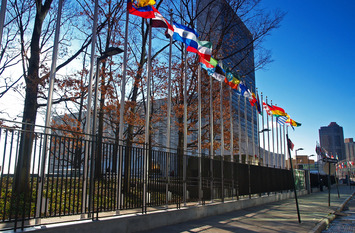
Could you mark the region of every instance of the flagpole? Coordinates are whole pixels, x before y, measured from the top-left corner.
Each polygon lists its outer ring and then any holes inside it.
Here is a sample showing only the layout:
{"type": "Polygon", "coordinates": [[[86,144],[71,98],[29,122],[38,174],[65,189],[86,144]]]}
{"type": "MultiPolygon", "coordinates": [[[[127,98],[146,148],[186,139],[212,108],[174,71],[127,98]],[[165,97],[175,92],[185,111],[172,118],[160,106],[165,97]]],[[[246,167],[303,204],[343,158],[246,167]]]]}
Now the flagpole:
{"type": "MultiPolygon", "coordinates": [[[[2,0],[0,14],[0,49],[2,46],[2,38],[4,25],[6,10],[7,0],[2,0]]],[[[58,11],[59,13],[59,8],[58,11]]],[[[59,4],[61,4],[60,2],[59,4]]]]}
{"type": "MultiPolygon", "coordinates": [[[[128,49],[128,35],[129,17],[129,13],[127,8],[126,13],[125,35],[124,46],[124,51],[122,67],[121,91],[120,104],[120,108],[119,129],[119,144],[122,149],[123,145],[124,126],[125,94],[126,79],[127,71],[128,49]]],[[[117,207],[116,214],[120,214],[119,213],[121,207],[122,193],[122,176],[123,154],[123,150],[119,150],[119,158],[117,171],[118,173],[118,183],[116,192],[117,194],[117,201],[118,205],[117,207]]]]}
{"type": "Polygon", "coordinates": [[[148,181],[149,163],[149,156],[150,146],[149,142],[150,130],[150,113],[151,85],[151,55],[152,33],[151,26],[149,23],[149,33],[148,48],[147,69],[147,85],[146,104],[145,125],[145,147],[144,168],[144,176],[143,197],[143,207],[145,213],[146,211],[146,201],[148,181]]]}
{"type": "MultiPolygon", "coordinates": [[[[43,179],[39,179],[38,190],[38,194],[42,193],[43,186],[45,174],[45,163],[47,152],[48,142],[47,142],[50,129],[51,111],[53,99],[54,80],[56,73],[56,66],[58,50],[59,39],[60,31],[60,26],[62,10],[63,0],[59,0],[58,11],[55,33],[53,50],[52,61],[49,81],[50,79],[49,87],[47,104],[45,124],[44,145],[42,157],[41,162],[41,166],[40,177],[43,179]]],[[[4,21],[6,6],[6,0],[2,2],[1,9],[0,28],[1,26],[0,37],[0,45],[1,43],[2,33],[4,21]]],[[[37,195],[37,203],[36,216],[39,217],[40,213],[41,195],[37,195]]],[[[36,222],[36,224],[40,224],[39,219],[36,222]]]]}
{"type": "MultiPolygon", "coordinates": [[[[265,148],[266,150],[265,143],[265,136],[264,132],[262,133],[263,139],[263,163],[265,166],[265,148]]],[[[264,130],[264,109],[263,107],[261,108],[262,114],[262,130],[264,130]]],[[[261,105],[263,102],[263,95],[261,91],[261,105]]]]}
{"type": "Polygon", "coordinates": [[[245,136],[246,144],[246,163],[249,163],[249,153],[248,136],[248,128],[247,111],[246,98],[244,95],[244,116],[245,124],[245,128],[246,138],[245,136]]]}
{"type": "MultiPolygon", "coordinates": [[[[251,118],[251,124],[252,128],[251,126],[252,132],[252,150],[253,156],[252,154],[253,158],[252,161],[254,161],[254,165],[256,161],[255,154],[256,156],[255,149],[255,138],[254,125],[255,127],[254,122],[254,110],[253,106],[250,106],[252,115],[251,118]]],[[[252,84],[250,81],[251,88],[252,90],[252,84]]]]}
{"type": "Polygon", "coordinates": [[[183,95],[184,101],[184,111],[183,115],[184,121],[184,139],[183,158],[183,194],[184,206],[186,206],[187,198],[187,192],[186,175],[187,157],[186,159],[187,153],[186,155],[187,149],[187,55],[186,46],[183,45],[183,50],[184,56],[183,54],[184,60],[184,73],[183,77],[184,87],[184,92],[183,90],[184,96],[183,95]]]}
{"type": "Polygon", "coordinates": [[[199,65],[198,68],[198,168],[199,186],[199,193],[198,191],[199,199],[199,204],[202,204],[202,163],[201,158],[202,160],[201,149],[201,65],[199,65]]]}
{"type": "Polygon", "coordinates": [[[241,142],[242,132],[241,123],[241,119],[240,106],[241,108],[240,99],[240,95],[238,95],[238,130],[239,136],[238,140],[239,152],[238,162],[241,163],[242,161],[242,156],[241,149],[242,151],[241,142]]]}
{"type": "Polygon", "coordinates": [[[288,137],[288,133],[286,134],[288,149],[290,163],[291,175],[291,176],[294,192],[295,199],[297,211],[298,218],[298,222],[301,223],[301,219],[300,215],[298,202],[297,195],[295,180],[293,168],[292,163],[290,143],[292,143],[288,137]]]}
{"type": "MultiPolygon", "coordinates": [[[[274,127],[273,114],[271,115],[272,131],[272,145],[273,143],[272,148],[272,155],[273,153],[272,157],[272,161],[275,168],[276,163],[275,162],[275,145],[274,141],[275,143],[274,136],[274,127]]],[[[271,101],[271,106],[272,104],[272,99],[271,101]]]]}
{"type": "Polygon", "coordinates": [[[211,202],[213,202],[213,168],[214,150],[214,136],[213,123],[214,125],[213,118],[213,79],[211,75],[210,77],[210,101],[209,99],[210,105],[210,158],[211,160],[210,165],[211,183],[211,202]]]}
{"type": "Polygon", "coordinates": [[[224,127],[223,110],[223,82],[220,82],[220,113],[221,135],[221,139],[220,143],[221,145],[220,149],[221,157],[221,172],[222,192],[222,202],[224,202],[224,164],[224,127]]]}
{"type": "MultiPolygon", "coordinates": [[[[83,179],[87,181],[88,169],[89,145],[90,135],[88,135],[92,133],[90,131],[91,125],[91,118],[92,96],[92,91],[93,83],[92,85],[93,75],[93,71],[95,59],[95,54],[96,36],[97,32],[98,10],[98,0],[95,0],[94,15],[94,19],[92,31],[91,52],[90,64],[89,79],[88,93],[87,112],[85,130],[85,141],[86,141],[85,145],[84,164],[83,179]]],[[[87,193],[84,191],[82,193],[82,213],[86,212],[86,197],[87,193]]],[[[87,189],[87,182],[83,182],[83,190],[87,189]]],[[[82,214],[82,217],[85,217],[84,214],[82,214]]],[[[92,169],[90,173],[93,173],[92,169]]]]}
{"type": "MultiPolygon", "coordinates": [[[[170,174],[169,176],[170,168],[170,149],[171,125],[171,79],[172,73],[171,75],[172,67],[172,36],[170,36],[169,45],[169,65],[168,82],[168,86],[167,107],[167,138],[166,142],[167,158],[166,173],[167,181],[168,181],[166,185],[166,206],[168,206],[168,189],[170,182],[170,174]]],[[[170,14],[170,23],[173,24],[173,14],[171,9],[170,14]]]]}
{"type": "Polygon", "coordinates": [[[286,127],[288,126],[285,127],[285,124],[283,128],[284,133],[283,138],[284,136],[284,146],[285,144],[284,149],[284,168],[286,168],[286,157],[287,155],[286,152],[287,154],[286,149],[286,137],[285,128],[288,128],[286,127]]]}
{"type": "Polygon", "coordinates": [[[232,164],[234,162],[234,158],[233,156],[234,152],[233,148],[234,150],[234,143],[233,139],[234,141],[233,128],[233,98],[232,100],[233,96],[233,91],[231,87],[230,88],[230,146],[231,160],[232,164]]]}
{"type": "Polygon", "coordinates": [[[276,125],[275,129],[276,133],[276,153],[277,151],[275,158],[275,167],[278,167],[279,163],[279,142],[278,131],[278,127],[277,116],[276,118],[276,122],[275,126],[276,125]]]}
{"type": "Polygon", "coordinates": [[[280,134],[280,168],[282,168],[283,157],[282,148],[282,125],[279,126],[280,134]]]}
{"type": "MultiPolygon", "coordinates": [[[[231,176],[234,177],[234,139],[233,118],[233,91],[231,87],[230,88],[230,145],[231,163],[232,163],[231,170],[231,176]]],[[[233,201],[234,193],[234,180],[232,177],[232,199],[233,201]]]]}
{"type": "MultiPolygon", "coordinates": [[[[267,133],[268,133],[268,167],[270,164],[271,159],[270,154],[270,130],[269,121],[268,117],[269,119],[269,115],[267,112],[267,125],[268,129],[269,129],[267,133]]],[[[266,104],[268,104],[267,97],[266,95],[266,104]]]]}

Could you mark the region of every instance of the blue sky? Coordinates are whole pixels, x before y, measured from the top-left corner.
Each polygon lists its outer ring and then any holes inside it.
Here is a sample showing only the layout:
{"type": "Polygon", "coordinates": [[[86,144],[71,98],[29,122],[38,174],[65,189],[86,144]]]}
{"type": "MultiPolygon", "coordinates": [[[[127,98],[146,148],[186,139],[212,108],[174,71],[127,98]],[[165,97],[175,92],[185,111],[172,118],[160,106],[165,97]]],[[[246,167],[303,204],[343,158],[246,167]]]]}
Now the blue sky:
{"type": "Polygon", "coordinates": [[[284,108],[289,115],[296,121],[302,123],[301,127],[295,128],[295,132],[289,128],[289,136],[297,148],[305,148],[297,154],[307,155],[315,154],[315,145],[319,138],[318,130],[322,126],[327,126],[331,122],[336,122],[343,127],[345,138],[355,138],[355,128],[354,117],[355,107],[354,82],[355,57],[355,1],[349,0],[332,1],[328,0],[313,0],[309,1],[303,0],[263,0],[266,9],[278,8],[287,13],[279,28],[272,32],[264,44],[267,49],[271,49],[274,62],[268,65],[265,70],[256,71],[256,81],[258,89],[262,92],[277,105],[284,108]]]}

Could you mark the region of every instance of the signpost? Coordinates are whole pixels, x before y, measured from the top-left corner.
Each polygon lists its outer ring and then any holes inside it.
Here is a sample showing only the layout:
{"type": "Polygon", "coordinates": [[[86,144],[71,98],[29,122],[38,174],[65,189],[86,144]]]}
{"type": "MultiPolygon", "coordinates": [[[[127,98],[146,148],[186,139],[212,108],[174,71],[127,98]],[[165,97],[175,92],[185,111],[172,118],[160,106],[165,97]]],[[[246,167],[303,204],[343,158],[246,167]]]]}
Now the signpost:
{"type": "MultiPolygon", "coordinates": [[[[330,206],[330,194],[331,186],[330,175],[333,173],[335,173],[335,168],[334,171],[331,171],[331,164],[335,164],[339,162],[338,161],[337,159],[327,158],[323,158],[322,161],[328,163],[328,206],[330,206]]],[[[338,185],[337,187],[338,192],[338,196],[339,198],[339,194],[338,185]]],[[[336,177],[335,178],[336,180],[336,177]]]]}

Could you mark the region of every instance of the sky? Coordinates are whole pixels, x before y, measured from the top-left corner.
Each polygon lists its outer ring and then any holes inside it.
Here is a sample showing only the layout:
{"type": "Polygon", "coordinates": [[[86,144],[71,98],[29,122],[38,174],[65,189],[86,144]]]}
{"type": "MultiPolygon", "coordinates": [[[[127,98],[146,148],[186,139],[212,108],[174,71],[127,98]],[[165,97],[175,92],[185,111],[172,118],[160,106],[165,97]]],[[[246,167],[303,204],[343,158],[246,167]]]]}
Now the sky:
{"type": "Polygon", "coordinates": [[[316,141],[319,141],[319,129],[323,126],[328,126],[332,121],[343,127],[344,138],[355,138],[355,125],[354,121],[355,111],[355,97],[354,93],[355,81],[354,76],[355,62],[354,56],[355,52],[355,0],[340,0],[336,1],[326,0],[263,0],[264,7],[269,10],[277,8],[287,13],[279,28],[273,31],[264,43],[264,47],[271,50],[273,62],[267,65],[265,70],[256,71],[256,85],[261,92],[276,104],[281,107],[296,121],[303,124],[293,130],[289,128],[289,136],[296,148],[303,148],[304,150],[298,151],[297,155],[308,155],[315,154],[316,141]]]}

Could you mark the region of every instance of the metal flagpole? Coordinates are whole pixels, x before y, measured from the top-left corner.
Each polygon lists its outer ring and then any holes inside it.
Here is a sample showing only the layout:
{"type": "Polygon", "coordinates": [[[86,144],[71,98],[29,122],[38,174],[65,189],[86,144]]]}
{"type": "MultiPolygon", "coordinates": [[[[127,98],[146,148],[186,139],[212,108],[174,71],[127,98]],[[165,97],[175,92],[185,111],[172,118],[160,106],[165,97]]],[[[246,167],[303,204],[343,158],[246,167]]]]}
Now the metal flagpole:
{"type": "Polygon", "coordinates": [[[198,168],[199,186],[199,204],[203,203],[202,202],[202,171],[201,152],[202,154],[201,147],[201,65],[199,65],[198,68],[198,168]]]}
{"type": "Polygon", "coordinates": [[[278,128],[277,117],[276,119],[275,122],[276,120],[275,126],[276,124],[276,131],[275,129],[276,133],[276,153],[277,151],[275,158],[275,167],[278,167],[279,165],[279,147],[278,128]]]}
{"type": "MultiPolygon", "coordinates": [[[[275,143],[274,136],[274,126],[273,117],[273,113],[271,116],[272,132],[272,162],[275,168],[276,163],[275,165],[275,145],[274,141],[275,143]]],[[[271,101],[271,106],[272,104],[272,99],[271,101]]]]}
{"type": "MultiPolygon", "coordinates": [[[[36,215],[37,219],[36,220],[36,224],[40,224],[40,218],[39,220],[41,209],[40,207],[41,203],[41,196],[44,182],[45,174],[45,164],[47,152],[48,142],[48,135],[50,130],[51,110],[53,98],[54,81],[56,73],[56,66],[58,50],[60,30],[60,26],[62,10],[63,0],[59,0],[58,11],[55,33],[52,60],[51,68],[50,73],[50,79],[48,95],[45,123],[44,146],[43,150],[41,168],[39,180],[38,189],[36,215]]],[[[1,42],[2,30],[3,28],[6,5],[6,1],[2,0],[0,25],[1,29],[0,34],[0,44],[1,42]]]]}
{"type": "MultiPolygon", "coordinates": [[[[269,115],[267,112],[267,125],[268,129],[269,129],[267,133],[268,133],[268,167],[270,164],[270,160],[271,162],[270,155],[270,130],[269,121],[268,117],[269,119],[269,115]]],[[[266,104],[268,104],[267,97],[266,95],[266,104]]]]}
{"type": "MultiPolygon", "coordinates": [[[[263,137],[263,163],[265,166],[265,149],[266,151],[265,142],[265,135],[263,131],[262,135],[263,137]]],[[[264,130],[264,110],[263,106],[261,106],[262,116],[262,130],[264,130]]],[[[263,95],[261,91],[261,101],[260,105],[262,105],[263,101],[263,95]]]]}
{"type": "Polygon", "coordinates": [[[220,82],[220,115],[221,133],[221,139],[220,143],[221,143],[220,149],[221,157],[221,170],[222,194],[222,202],[224,202],[224,165],[224,127],[223,110],[223,82],[220,82]]]}
{"type": "Polygon", "coordinates": [[[242,158],[241,149],[242,149],[241,144],[242,131],[241,124],[241,120],[240,105],[241,107],[240,102],[240,97],[241,97],[238,93],[238,130],[239,136],[238,141],[239,147],[238,145],[239,149],[239,159],[238,159],[240,163],[242,162],[242,158]]]}
{"type": "MultiPolygon", "coordinates": [[[[167,156],[166,173],[167,181],[168,181],[166,185],[166,206],[168,206],[168,189],[170,182],[170,178],[169,174],[170,170],[170,144],[171,124],[171,80],[172,60],[172,36],[170,36],[169,53],[169,68],[168,83],[168,87],[167,106],[167,139],[166,144],[167,156]]],[[[171,11],[170,14],[170,23],[173,24],[173,15],[171,11]]]]}
{"type": "Polygon", "coordinates": [[[281,158],[283,158],[282,147],[282,127],[280,124],[279,128],[280,132],[280,168],[282,168],[283,159],[281,158]]]}
{"type": "Polygon", "coordinates": [[[232,199],[233,201],[234,193],[234,178],[233,180],[234,174],[234,141],[233,118],[233,90],[230,86],[230,147],[231,161],[232,165],[231,167],[232,185],[232,199]]]}
{"type": "Polygon", "coordinates": [[[119,131],[119,144],[121,148],[120,150],[119,148],[119,156],[118,169],[116,169],[118,173],[118,183],[116,192],[117,194],[117,200],[118,206],[116,212],[118,215],[121,207],[122,193],[122,176],[123,154],[123,150],[122,148],[124,144],[123,142],[124,126],[124,121],[125,99],[125,93],[126,79],[127,71],[128,49],[128,35],[129,17],[129,13],[127,9],[126,14],[125,34],[124,47],[124,51],[122,69],[121,89],[120,106],[119,131]]]}
{"type": "Polygon", "coordinates": [[[255,150],[255,137],[254,126],[255,128],[254,121],[254,110],[253,106],[250,106],[252,115],[251,117],[251,121],[252,137],[252,154],[253,152],[252,158],[253,156],[252,163],[254,160],[254,165],[256,160],[255,155],[256,155],[255,150]]]}
{"type": "Polygon", "coordinates": [[[283,137],[284,139],[284,160],[283,165],[284,163],[284,168],[286,168],[286,155],[287,157],[286,152],[286,137],[285,128],[288,128],[284,126],[286,125],[284,125],[283,129],[284,133],[283,137]]]}
{"type": "Polygon", "coordinates": [[[247,111],[246,98],[244,95],[244,116],[245,124],[245,128],[246,138],[245,136],[246,144],[246,160],[245,160],[247,164],[249,161],[249,153],[248,136],[248,128],[247,111]]]}
{"type": "Polygon", "coordinates": [[[211,183],[211,202],[213,202],[213,168],[214,150],[214,136],[213,123],[214,125],[213,118],[213,79],[211,75],[210,77],[210,101],[209,99],[210,105],[210,165],[211,183]]]}
{"type": "Polygon", "coordinates": [[[292,164],[291,152],[290,143],[292,143],[288,137],[288,134],[286,134],[287,142],[288,151],[290,164],[290,167],[292,175],[292,184],[293,186],[295,199],[297,212],[298,218],[298,222],[301,223],[301,220],[299,208],[297,196],[297,192],[296,188],[294,172],[292,164]]]}
{"type": "MultiPolygon", "coordinates": [[[[7,0],[2,0],[0,14],[0,47],[1,49],[2,41],[3,29],[4,25],[6,10],[7,0]]],[[[61,0],[59,2],[59,4],[61,4],[61,0]]],[[[59,10],[58,8],[58,12],[59,14],[59,10]]]]}
{"type": "Polygon", "coordinates": [[[184,92],[183,90],[184,96],[184,115],[183,113],[184,121],[184,139],[183,158],[183,196],[184,206],[186,206],[187,198],[187,192],[186,175],[187,157],[186,159],[187,145],[187,55],[186,46],[183,46],[184,48],[184,92]]]}
{"type": "MultiPolygon", "coordinates": [[[[90,130],[91,128],[91,118],[92,96],[92,90],[93,84],[92,86],[94,64],[95,60],[95,52],[96,36],[97,32],[98,10],[98,0],[95,0],[94,17],[93,27],[92,30],[91,53],[90,64],[89,79],[88,94],[87,113],[85,129],[85,150],[84,165],[84,169],[83,180],[87,180],[88,171],[89,149],[89,142],[90,136],[88,135],[92,132],[90,130]]],[[[83,213],[87,212],[85,211],[86,195],[87,193],[83,191],[82,194],[83,195],[82,202],[82,213],[83,213]]],[[[83,182],[83,190],[87,190],[87,182],[83,182]]],[[[84,214],[81,216],[85,218],[84,214]]],[[[91,161],[93,164],[93,159],[91,161]]],[[[91,173],[93,172],[92,170],[91,173]]]]}
{"type": "Polygon", "coordinates": [[[233,164],[234,160],[234,156],[233,158],[234,150],[234,137],[233,132],[234,134],[233,125],[233,90],[230,86],[230,145],[231,161],[233,164]]]}
{"type": "Polygon", "coordinates": [[[143,208],[144,212],[146,212],[147,190],[148,183],[149,161],[149,155],[150,147],[149,143],[150,127],[150,112],[151,84],[151,55],[152,33],[151,26],[149,23],[149,32],[148,49],[147,70],[147,85],[146,104],[145,125],[145,147],[144,168],[144,175],[143,196],[143,208]]]}

